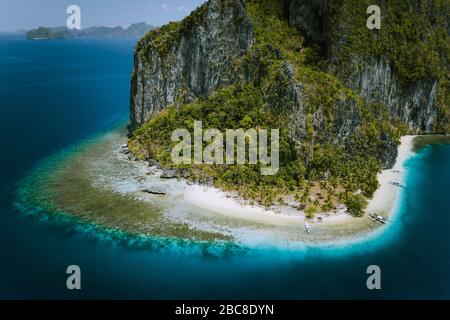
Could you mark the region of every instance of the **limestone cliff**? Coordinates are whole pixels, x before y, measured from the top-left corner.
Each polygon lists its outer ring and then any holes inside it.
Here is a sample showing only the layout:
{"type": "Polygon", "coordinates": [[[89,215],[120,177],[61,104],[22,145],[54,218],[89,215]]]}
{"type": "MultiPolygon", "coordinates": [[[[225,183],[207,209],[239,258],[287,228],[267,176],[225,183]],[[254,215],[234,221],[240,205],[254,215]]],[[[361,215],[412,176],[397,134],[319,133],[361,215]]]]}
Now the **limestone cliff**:
{"type": "Polygon", "coordinates": [[[219,88],[235,83],[238,79],[238,75],[234,73],[233,62],[238,58],[248,52],[253,42],[252,26],[245,8],[245,2],[241,0],[226,1],[220,0],[212,0],[199,8],[189,17],[180,23],[169,24],[154,32],[150,33],[140,41],[136,48],[135,61],[135,67],[131,82],[131,130],[140,126],[165,107],[176,102],[180,103],[189,102],[200,96],[207,96],[219,88]]]}
{"type": "MultiPolygon", "coordinates": [[[[405,125],[412,133],[448,131],[449,114],[448,97],[448,45],[448,25],[448,0],[433,0],[425,4],[421,1],[382,1],[383,27],[381,31],[370,31],[365,28],[367,1],[343,0],[286,0],[282,1],[260,0],[209,0],[182,22],[169,24],[147,34],[137,45],[135,55],[135,66],[131,82],[131,132],[140,127],[168,105],[181,105],[201,97],[207,97],[219,89],[238,83],[252,83],[261,88],[264,98],[265,108],[275,114],[284,114],[289,119],[290,139],[306,154],[312,153],[314,143],[344,144],[348,138],[361,132],[365,114],[379,107],[388,110],[384,120],[405,125]],[[290,29],[271,30],[274,15],[272,9],[281,6],[281,24],[299,30],[298,36],[290,29]],[[410,50],[415,48],[416,35],[425,42],[425,47],[415,53],[428,52],[431,58],[409,55],[410,50]],[[269,35],[286,31],[290,34],[269,35]],[[410,19],[420,20],[420,26],[410,19]],[[283,37],[290,37],[285,45],[283,37]],[[409,34],[409,27],[416,31],[409,34]],[[255,7],[260,8],[256,16],[255,7]],[[395,34],[400,31],[408,34],[395,34]],[[303,145],[306,140],[308,147],[303,145]]],[[[389,130],[381,129],[378,155],[384,167],[388,167],[393,163],[396,153],[396,141],[389,130]]],[[[304,162],[309,163],[311,155],[304,162]]]]}
{"type": "Polygon", "coordinates": [[[367,16],[364,10],[374,1],[302,0],[293,0],[290,4],[289,20],[291,24],[300,29],[305,36],[313,42],[321,44],[330,62],[331,67],[350,88],[355,89],[367,102],[379,102],[388,107],[390,113],[405,122],[413,133],[429,133],[437,131],[448,131],[449,119],[448,93],[449,51],[448,35],[450,16],[450,4],[449,0],[439,1],[396,1],[384,0],[375,2],[381,7],[382,17],[382,30],[368,30],[364,27],[367,16]],[[443,96],[447,96],[447,101],[438,100],[439,93],[443,96]]]}

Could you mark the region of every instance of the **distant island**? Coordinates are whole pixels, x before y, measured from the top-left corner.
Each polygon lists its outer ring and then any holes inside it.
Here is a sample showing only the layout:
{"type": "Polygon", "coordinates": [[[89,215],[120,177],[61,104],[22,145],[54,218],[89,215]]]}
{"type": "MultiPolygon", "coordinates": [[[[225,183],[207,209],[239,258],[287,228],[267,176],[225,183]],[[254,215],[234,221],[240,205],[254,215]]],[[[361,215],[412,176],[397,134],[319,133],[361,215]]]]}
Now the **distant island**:
{"type": "Polygon", "coordinates": [[[149,25],[144,22],[132,24],[126,29],[121,26],[113,27],[99,26],[95,26],[80,30],[71,30],[64,26],[56,27],[40,27],[26,32],[25,35],[28,40],[49,39],[85,38],[88,37],[116,38],[125,37],[141,37],[154,28],[152,25],[149,25]]]}

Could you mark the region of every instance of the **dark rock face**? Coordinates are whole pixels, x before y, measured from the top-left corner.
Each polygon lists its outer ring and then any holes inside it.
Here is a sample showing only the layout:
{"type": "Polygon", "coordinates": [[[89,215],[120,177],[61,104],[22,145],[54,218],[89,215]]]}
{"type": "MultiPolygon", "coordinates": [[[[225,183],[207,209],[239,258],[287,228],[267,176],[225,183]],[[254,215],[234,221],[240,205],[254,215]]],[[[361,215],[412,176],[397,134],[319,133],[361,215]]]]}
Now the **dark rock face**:
{"type": "Polygon", "coordinates": [[[398,154],[397,145],[391,141],[393,140],[388,137],[388,136],[384,135],[382,138],[383,144],[379,151],[380,152],[383,168],[384,169],[392,168],[394,166],[396,158],[398,154]]]}
{"type": "Polygon", "coordinates": [[[388,62],[380,59],[372,59],[361,64],[364,66],[360,71],[353,74],[348,78],[347,82],[349,86],[359,92],[361,96],[369,102],[379,102],[387,106],[391,114],[395,115],[400,119],[405,122],[414,133],[425,132],[432,133],[437,121],[437,108],[436,103],[438,83],[434,80],[420,80],[407,85],[402,84],[388,62]]]}
{"type": "Polygon", "coordinates": [[[253,32],[251,23],[247,14],[243,0],[224,1],[220,0],[210,0],[206,5],[203,20],[181,34],[179,39],[169,47],[167,56],[162,56],[151,42],[147,44],[149,49],[145,58],[148,62],[147,64],[139,54],[135,53],[135,67],[131,82],[131,131],[139,127],[155,114],[176,101],[189,102],[200,96],[207,96],[219,88],[235,83],[238,79],[238,75],[234,73],[233,61],[248,52],[253,42],[253,32]]]}
{"type": "Polygon", "coordinates": [[[160,178],[165,179],[172,179],[176,178],[176,176],[177,172],[175,170],[165,169],[164,169],[162,174],[161,174],[160,178]]]}
{"type": "Polygon", "coordinates": [[[326,40],[326,30],[328,26],[328,21],[326,17],[329,7],[335,0],[292,0],[289,7],[289,23],[299,29],[306,38],[315,43],[320,43],[324,44],[326,40]]]}
{"type": "MultiPolygon", "coordinates": [[[[417,133],[430,133],[434,131],[437,123],[438,111],[436,103],[438,84],[434,79],[422,80],[407,84],[403,84],[391,66],[391,61],[386,57],[365,59],[356,54],[350,64],[349,69],[354,70],[349,76],[337,68],[337,73],[346,83],[350,87],[360,94],[366,101],[384,104],[389,110],[391,114],[397,117],[406,123],[411,131],[417,133]]],[[[313,0],[292,0],[289,12],[289,20],[291,25],[296,27],[308,38],[314,42],[322,45],[332,64],[336,63],[342,44],[346,41],[345,36],[334,38],[330,38],[327,30],[334,27],[339,28],[339,26],[332,26],[330,20],[332,6],[337,1],[313,0]]],[[[336,34],[345,34],[344,29],[336,34]]]]}
{"type": "Polygon", "coordinates": [[[284,113],[289,119],[291,124],[290,131],[290,136],[295,140],[300,138],[305,135],[306,128],[304,106],[304,89],[303,84],[298,82],[295,77],[294,67],[291,63],[285,62],[280,66],[281,72],[279,73],[284,75],[283,81],[275,82],[269,87],[265,88],[264,97],[266,102],[269,107],[271,112],[275,114],[284,113]]]}

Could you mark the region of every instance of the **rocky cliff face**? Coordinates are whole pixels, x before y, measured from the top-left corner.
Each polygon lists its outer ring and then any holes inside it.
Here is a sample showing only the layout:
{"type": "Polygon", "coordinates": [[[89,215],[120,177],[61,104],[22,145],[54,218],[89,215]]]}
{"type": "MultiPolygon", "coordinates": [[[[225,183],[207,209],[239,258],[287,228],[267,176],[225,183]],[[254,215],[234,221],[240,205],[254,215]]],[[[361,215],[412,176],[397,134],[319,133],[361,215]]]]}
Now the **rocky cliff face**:
{"type": "MultiPolygon", "coordinates": [[[[275,114],[282,113],[290,120],[290,138],[300,146],[306,140],[310,143],[311,153],[314,143],[342,144],[353,134],[360,132],[365,110],[351,92],[358,94],[366,106],[382,105],[389,111],[388,117],[401,121],[414,133],[435,131],[441,121],[440,128],[449,128],[441,114],[448,114],[448,105],[439,104],[438,97],[442,87],[442,78],[434,75],[420,75],[412,79],[404,80],[390,54],[384,54],[383,48],[371,52],[364,49],[365,44],[374,48],[373,39],[383,41],[382,37],[374,32],[375,36],[363,34],[361,43],[352,38],[358,29],[351,31],[353,24],[365,29],[365,4],[351,0],[282,0],[284,18],[289,26],[297,28],[304,39],[298,55],[304,55],[308,46],[320,47],[320,54],[329,61],[327,67],[313,67],[312,71],[321,68],[321,73],[313,71],[313,76],[302,77],[302,69],[298,67],[299,62],[293,63],[288,54],[265,38],[268,42],[263,49],[254,46],[261,31],[255,31],[257,22],[251,15],[248,5],[258,1],[244,0],[210,0],[182,22],[168,25],[151,32],[139,42],[136,48],[134,70],[131,82],[131,118],[130,133],[140,127],[165,107],[190,102],[199,97],[207,97],[218,89],[237,83],[251,82],[260,87],[263,93],[266,107],[275,114]],[[353,12],[342,14],[352,8],[352,2],[358,3],[360,16],[358,21],[350,21],[353,12]],[[334,95],[328,98],[325,90],[314,92],[318,85],[326,88],[329,80],[334,95]],[[329,79],[324,72],[338,78],[348,89],[343,90],[341,84],[329,79]],[[276,67],[266,65],[264,60],[281,61],[276,67]],[[349,43],[353,46],[350,54],[344,55],[349,43]],[[356,42],[362,49],[354,51],[356,42]],[[336,18],[344,19],[344,23],[338,23],[336,18]]],[[[379,156],[384,167],[391,167],[396,155],[396,141],[386,130],[382,128],[379,156]]],[[[270,11],[274,4],[269,0],[265,0],[257,5],[267,7],[267,21],[271,21],[270,11]]],[[[435,7],[428,7],[422,18],[438,21],[439,16],[426,16],[435,7]]],[[[436,22],[431,22],[428,31],[433,32],[436,22]]],[[[421,9],[421,2],[417,0],[417,8],[421,9]]],[[[448,46],[448,34],[443,42],[448,46]]],[[[443,65],[444,70],[448,70],[448,65],[443,65]]]]}
{"type": "Polygon", "coordinates": [[[292,0],[289,5],[289,23],[302,31],[304,36],[314,43],[320,43],[325,44],[327,40],[326,36],[329,25],[328,15],[330,7],[334,0],[292,0]]]}
{"type": "MultiPolygon", "coordinates": [[[[345,64],[345,69],[343,71],[341,57],[343,48],[350,40],[351,34],[348,30],[349,21],[343,21],[335,18],[345,1],[305,0],[294,0],[290,2],[289,20],[291,24],[299,29],[310,41],[321,44],[331,64],[331,69],[351,88],[357,91],[366,101],[385,105],[392,115],[404,121],[413,133],[432,133],[438,129],[439,119],[439,108],[449,108],[449,106],[438,106],[437,97],[439,89],[439,80],[433,76],[404,82],[393,67],[393,62],[387,52],[376,52],[372,54],[355,50],[351,54],[345,64]]],[[[431,5],[428,9],[419,1],[410,1],[411,9],[428,15],[429,23],[430,29],[448,28],[448,10],[439,10],[434,1],[430,1],[431,5]],[[439,25],[438,18],[443,18],[439,25]]],[[[404,4],[386,1],[381,1],[382,14],[387,11],[387,7],[398,5],[400,12],[406,10],[404,4]]],[[[360,19],[355,20],[361,25],[360,30],[368,32],[364,28],[366,15],[360,15],[360,19]]],[[[364,13],[363,9],[367,7],[364,1],[360,1],[361,9],[353,12],[364,13]]],[[[362,42],[362,46],[371,47],[373,39],[369,39],[366,43],[362,42]]],[[[411,60],[421,60],[419,56],[412,56],[411,60]]],[[[390,28],[384,26],[384,22],[392,17],[385,17],[382,28],[390,28]]],[[[383,37],[377,37],[374,41],[383,41],[383,37]]],[[[442,65],[441,68],[448,70],[448,65],[442,65]]],[[[440,124],[439,129],[449,126],[440,124]]],[[[359,35],[362,39],[366,40],[363,35],[359,35]]],[[[370,32],[377,34],[378,30],[370,32]]],[[[416,27],[411,24],[410,28],[416,27]]],[[[395,46],[394,42],[391,46],[395,46]]]]}
{"type": "Polygon", "coordinates": [[[200,96],[207,96],[219,88],[235,83],[238,79],[238,75],[234,73],[233,62],[238,58],[248,52],[253,42],[252,26],[246,11],[244,0],[225,1],[221,0],[211,0],[193,13],[192,20],[186,20],[171,30],[167,30],[174,39],[158,39],[159,34],[155,33],[144,39],[138,44],[135,59],[135,67],[131,82],[131,130],[136,129],[165,107],[176,102],[189,102],[200,96]],[[168,46],[162,50],[154,43],[160,40],[168,42],[161,45],[168,46]]]}
{"type": "Polygon", "coordinates": [[[406,85],[402,84],[393,70],[389,62],[382,59],[376,59],[374,58],[364,63],[364,68],[350,76],[347,81],[349,85],[360,93],[363,98],[370,102],[380,102],[389,108],[391,114],[395,115],[408,125],[413,133],[433,133],[437,124],[438,114],[437,100],[438,82],[436,79],[422,79],[406,85]]]}

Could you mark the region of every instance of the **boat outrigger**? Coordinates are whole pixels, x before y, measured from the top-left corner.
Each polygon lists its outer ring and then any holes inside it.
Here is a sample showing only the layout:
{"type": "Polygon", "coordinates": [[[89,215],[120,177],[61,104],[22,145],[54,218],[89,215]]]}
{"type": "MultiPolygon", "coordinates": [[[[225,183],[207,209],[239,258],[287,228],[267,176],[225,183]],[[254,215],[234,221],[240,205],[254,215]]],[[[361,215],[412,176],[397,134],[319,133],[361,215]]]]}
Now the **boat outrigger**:
{"type": "Polygon", "coordinates": [[[402,188],[406,187],[406,185],[397,181],[390,181],[389,183],[395,186],[402,187],[402,188]]]}
{"type": "Polygon", "coordinates": [[[379,215],[371,214],[369,214],[370,217],[376,221],[381,223],[384,224],[388,221],[383,217],[379,215]]]}

